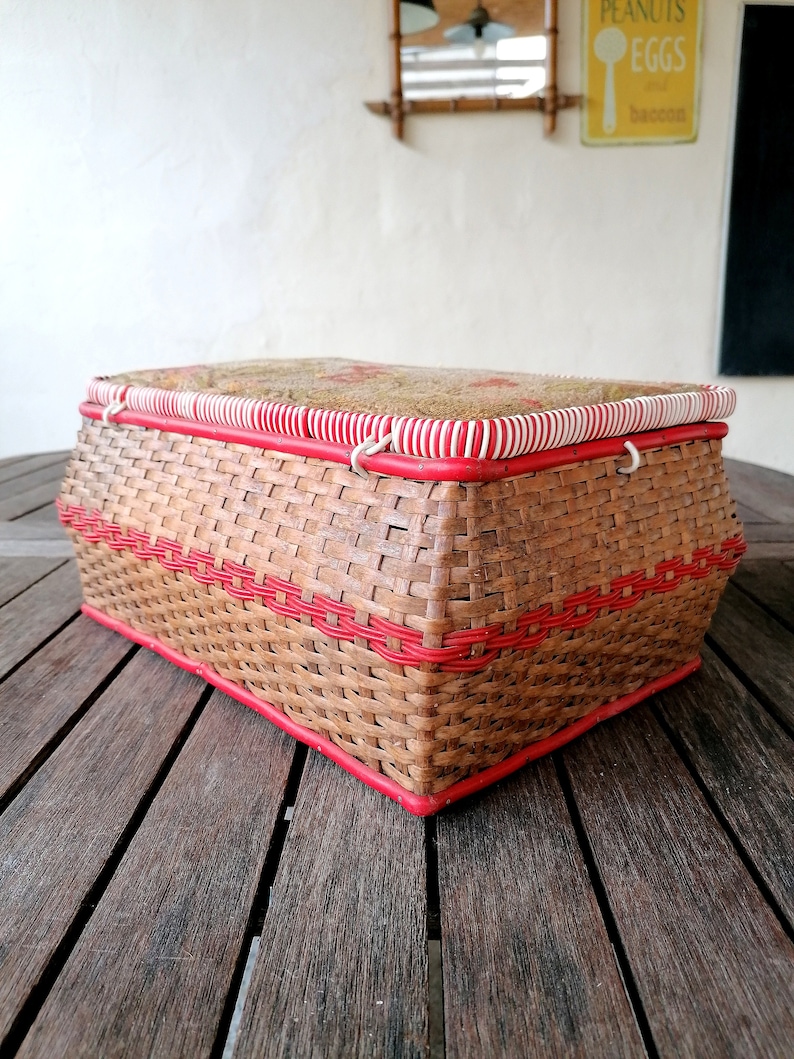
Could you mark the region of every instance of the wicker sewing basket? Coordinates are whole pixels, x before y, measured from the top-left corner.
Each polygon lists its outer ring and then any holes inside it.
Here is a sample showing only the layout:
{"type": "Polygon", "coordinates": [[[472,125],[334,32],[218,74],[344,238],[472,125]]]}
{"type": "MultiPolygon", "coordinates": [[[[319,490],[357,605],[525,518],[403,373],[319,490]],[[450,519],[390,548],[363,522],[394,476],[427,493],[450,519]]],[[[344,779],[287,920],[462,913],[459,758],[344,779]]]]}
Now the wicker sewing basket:
{"type": "Polygon", "coordinates": [[[212,682],[419,815],[429,814],[508,773],[692,671],[712,612],[745,547],[722,467],[721,441],[735,397],[727,387],[680,387],[379,366],[326,360],[265,362],[142,373],[92,381],[81,409],[84,421],[59,500],[60,516],[75,546],[88,614],[212,682]]]}

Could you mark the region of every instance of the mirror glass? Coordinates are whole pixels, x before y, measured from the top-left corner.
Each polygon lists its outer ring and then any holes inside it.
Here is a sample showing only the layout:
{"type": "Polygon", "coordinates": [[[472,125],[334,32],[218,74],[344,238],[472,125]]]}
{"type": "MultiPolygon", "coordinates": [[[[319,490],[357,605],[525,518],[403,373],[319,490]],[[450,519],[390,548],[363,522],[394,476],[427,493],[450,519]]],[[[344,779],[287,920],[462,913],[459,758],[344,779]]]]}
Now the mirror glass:
{"type": "Polygon", "coordinates": [[[434,0],[440,23],[432,29],[403,37],[401,52],[403,98],[407,101],[468,99],[525,98],[542,92],[545,84],[544,62],[546,53],[546,40],[543,34],[544,0],[485,0],[481,5],[475,0],[434,0]]]}

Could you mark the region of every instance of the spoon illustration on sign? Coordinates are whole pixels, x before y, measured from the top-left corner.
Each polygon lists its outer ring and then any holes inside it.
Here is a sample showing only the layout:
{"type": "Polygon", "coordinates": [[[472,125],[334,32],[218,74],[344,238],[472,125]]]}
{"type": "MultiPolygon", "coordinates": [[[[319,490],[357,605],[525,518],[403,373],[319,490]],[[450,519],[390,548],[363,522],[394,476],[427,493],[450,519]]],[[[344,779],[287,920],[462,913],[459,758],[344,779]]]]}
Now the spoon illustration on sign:
{"type": "Polygon", "coordinates": [[[627,40],[625,34],[619,29],[615,27],[609,27],[601,30],[594,39],[594,50],[597,58],[605,64],[605,85],[602,120],[603,131],[608,134],[613,134],[617,126],[614,75],[614,65],[624,57],[627,49],[627,40]]]}

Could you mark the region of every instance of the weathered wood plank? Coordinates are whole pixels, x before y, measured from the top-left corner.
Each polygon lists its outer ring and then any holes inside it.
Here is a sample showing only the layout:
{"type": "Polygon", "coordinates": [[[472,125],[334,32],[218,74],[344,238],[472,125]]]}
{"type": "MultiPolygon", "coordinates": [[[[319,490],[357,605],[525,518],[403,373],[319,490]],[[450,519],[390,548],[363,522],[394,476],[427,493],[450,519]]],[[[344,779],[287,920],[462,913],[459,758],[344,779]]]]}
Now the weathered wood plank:
{"type": "Polygon", "coordinates": [[[0,462],[0,483],[5,483],[13,479],[17,479],[41,468],[56,465],[60,467],[62,473],[65,468],[65,464],[69,454],[62,452],[56,452],[30,456],[13,458],[7,461],[0,462]]]}
{"type": "Polygon", "coordinates": [[[316,754],[310,753],[275,882],[234,1055],[262,1059],[276,1056],[403,1057],[426,1055],[428,1043],[427,1000],[426,877],[424,823],[316,754]]]}
{"type": "Polygon", "coordinates": [[[752,863],[792,926],[794,926],[794,848],[790,839],[794,833],[794,743],[712,652],[705,648],[701,671],[655,698],[656,707],[695,768],[706,789],[743,846],[752,863]]]}
{"type": "Polygon", "coordinates": [[[133,648],[129,641],[81,615],[0,686],[0,804],[9,790],[30,768],[37,758],[97,688],[133,648]]]}
{"type": "Polygon", "coordinates": [[[749,679],[762,695],[767,698],[777,714],[790,726],[794,726],[794,635],[770,616],[737,588],[729,583],[712,620],[707,639],[716,644],[749,679]]]}
{"type": "Polygon", "coordinates": [[[794,570],[778,560],[761,560],[745,559],[734,575],[733,581],[742,591],[771,612],[794,632],[794,570]]]}
{"type": "Polygon", "coordinates": [[[140,652],[26,785],[0,818],[0,1054],[4,1039],[90,893],[135,812],[196,707],[205,686],[202,681],[147,652],[140,652]]]}
{"type": "Polygon", "coordinates": [[[65,467],[64,461],[60,460],[28,471],[21,475],[12,477],[0,483],[0,503],[20,494],[45,485],[57,488],[63,479],[65,467]]]}
{"type": "Polygon", "coordinates": [[[777,559],[785,562],[794,560],[794,543],[790,542],[749,542],[746,559],[777,559]]]}
{"type": "Polygon", "coordinates": [[[62,559],[44,558],[0,558],[0,606],[2,606],[64,563],[62,559]]]}
{"type": "Polygon", "coordinates": [[[625,717],[604,724],[564,750],[564,759],[581,816],[659,1055],[681,1057],[788,1056],[794,1033],[794,947],[753,883],[731,843],[710,812],[694,782],[646,707],[638,707],[625,717]]]}
{"type": "Polygon", "coordinates": [[[765,523],[745,525],[744,530],[745,539],[750,543],[784,542],[789,543],[794,541],[794,524],[788,523],[765,523]]]}
{"type": "Polygon", "coordinates": [[[80,610],[82,598],[78,575],[74,561],[68,561],[0,609],[0,678],[80,610]]]}
{"type": "Polygon", "coordinates": [[[58,494],[60,487],[60,478],[18,493],[4,500],[0,500],[0,520],[10,521],[32,512],[52,502],[58,494]]]}
{"type": "MultiPolygon", "coordinates": [[[[15,540],[23,541],[52,540],[61,540],[66,535],[59,521],[55,527],[51,525],[43,525],[35,521],[29,516],[23,516],[12,522],[0,522],[0,541],[15,540]]],[[[49,510],[54,511],[54,504],[49,510]]]]}
{"type": "Polygon", "coordinates": [[[34,556],[45,558],[71,558],[75,555],[71,542],[60,522],[55,504],[37,508],[28,515],[23,515],[11,522],[0,522],[0,557],[15,558],[29,558],[34,556]]]}
{"type": "Polygon", "coordinates": [[[0,468],[5,468],[11,465],[27,458],[27,456],[23,455],[19,455],[15,456],[5,457],[0,460],[0,468]]]}
{"type": "Polygon", "coordinates": [[[53,533],[65,540],[68,540],[66,533],[60,521],[55,504],[51,503],[43,507],[37,508],[21,516],[14,521],[13,525],[24,527],[37,525],[50,527],[53,533]]]}
{"type": "Polygon", "coordinates": [[[794,522],[794,477],[774,470],[733,460],[725,460],[732,496],[739,502],[766,516],[771,521],[794,522]]]}
{"type": "Polygon", "coordinates": [[[27,516],[23,516],[12,522],[0,522],[0,558],[72,558],[74,553],[71,543],[58,519],[54,503],[27,516]]]}
{"type": "Polygon", "coordinates": [[[739,519],[745,527],[751,526],[754,524],[763,524],[768,523],[768,516],[755,511],[737,500],[736,505],[737,514],[739,519]]]}
{"type": "Polygon", "coordinates": [[[0,562],[16,559],[61,560],[52,563],[51,570],[60,565],[63,560],[74,557],[73,549],[68,539],[58,540],[51,537],[50,539],[38,538],[40,539],[0,538],[0,562]]]}
{"type": "Polygon", "coordinates": [[[437,827],[445,1012],[446,1052],[448,1059],[473,1056],[508,1057],[535,1055],[552,1057],[641,1056],[643,1046],[619,974],[614,954],[552,763],[545,758],[475,802],[439,816],[437,827]]]}
{"type": "Polygon", "coordinates": [[[296,744],[252,711],[216,692],[205,708],[19,1052],[18,1059],[54,1055],[176,1059],[208,1056],[213,1047],[273,831],[276,825],[296,744]]]}

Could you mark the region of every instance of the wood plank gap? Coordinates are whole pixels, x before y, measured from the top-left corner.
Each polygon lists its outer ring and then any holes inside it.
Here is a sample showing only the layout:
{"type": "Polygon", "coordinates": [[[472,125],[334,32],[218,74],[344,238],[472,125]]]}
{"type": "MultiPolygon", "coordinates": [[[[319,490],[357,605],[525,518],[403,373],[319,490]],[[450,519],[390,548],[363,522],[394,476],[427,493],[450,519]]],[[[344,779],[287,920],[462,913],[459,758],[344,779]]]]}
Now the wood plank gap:
{"type": "Polygon", "coordinates": [[[437,822],[436,817],[427,817],[425,821],[427,908],[428,1001],[429,1059],[444,1059],[446,1052],[444,1026],[443,956],[441,942],[441,922],[437,822]]]}
{"type": "Polygon", "coordinates": [[[794,924],[794,849],[789,838],[794,832],[794,757],[791,739],[708,647],[703,649],[701,671],[653,699],[659,711],[685,748],[692,762],[789,921],[794,924]]]}
{"type": "Polygon", "coordinates": [[[52,497],[44,502],[36,505],[16,515],[12,515],[6,520],[10,523],[12,523],[49,507],[53,502],[52,497]]]}
{"type": "Polygon", "coordinates": [[[12,1059],[16,1055],[42,1008],[52,987],[65,966],[126,852],[135,834],[161,788],[167,776],[215,689],[211,686],[207,686],[163,761],[147,791],[143,795],[130,819],[120,835],[103,868],[92,885],[79,909],[27,999],[11,1025],[5,1039],[0,1041],[0,1054],[6,1059],[12,1059]]]}
{"type": "Polygon", "coordinates": [[[704,642],[733,674],[791,739],[794,740],[794,730],[783,713],[779,711],[774,701],[752,680],[711,635],[707,633],[704,642]]]}
{"type": "Polygon", "coordinates": [[[769,524],[770,520],[770,516],[764,514],[756,511],[749,506],[737,500],[736,503],[738,517],[744,526],[763,524],[769,524]]]}
{"type": "Polygon", "coordinates": [[[794,634],[794,624],[788,620],[770,605],[760,596],[747,587],[745,582],[734,578],[732,583],[740,592],[754,603],[770,617],[790,632],[794,634]]]}
{"type": "MultiPolygon", "coordinates": [[[[56,734],[94,690],[130,651],[132,646],[127,639],[99,626],[85,615],[81,615],[21,668],[0,686],[0,800],[41,750],[56,734]]],[[[37,782],[37,777],[31,777],[28,782],[37,782]]]]}
{"type": "Polygon", "coordinates": [[[723,813],[699,774],[684,745],[670,726],[656,704],[651,700],[649,707],[652,714],[689,773],[713,815],[731,842],[739,858],[756,886],[790,940],[794,943],[794,924],[791,923],[758,870],[737,834],[723,813]]]}
{"type": "Polygon", "coordinates": [[[42,646],[80,615],[83,597],[76,564],[72,561],[61,565],[0,610],[0,680],[15,671],[42,646]]]}
{"type": "MultiPolygon", "coordinates": [[[[0,602],[0,606],[4,606],[10,603],[25,591],[37,584],[51,573],[61,568],[68,561],[68,557],[60,561],[53,559],[54,565],[45,570],[38,576],[34,577],[34,579],[21,585],[19,590],[0,602]]],[[[35,555],[28,558],[38,558],[35,555]]]]}
{"type": "Polygon", "coordinates": [[[278,815],[278,824],[274,829],[250,912],[239,959],[235,968],[218,1027],[218,1031],[209,1059],[223,1059],[232,1054],[239,1030],[254,961],[249,957],[256,941],[256,951],[270,903],[270,895],[281,857],[293,814],[286,811],[294,805],[307,758],[308,748],[304,743],[296,743],[293,758],[278,815]]]}
{"type": "Polygon", "coordinates": [[[64,527],[61,523],[57,508],[55,504],[55,497],[49,504],[36,508],[8,523],[14,529],[19,528],[23,530],[33,526],[44,527],[62,534],[64,539],[67,539],[64,527]]]}
{"type": "MultiPolygon", "coordinates": [[[[294,756],[295,741],[219,691],[214,692],[179,754],[21,1048],[16,1059],[56,1055],[110,1056],[123,1054],[128,1059],[206,1059],[213,1047],[232,978],[245,944],[245,933],[294,756]]],[[[165,752],[195,705],[204,686],[192,679],[194,693],[189,710],[181,714],[165,752]]],[[[136,662],[146,662],[146,651],[136,662]]]]}
{"type": "Polygon", "coordinates": [[[42,465],[35,469],[30,469],[26,473],[4,480],[0,485],[0,500],[6,500],[21,492],[29,493],[38,487],[49,485],[59,484],[64,476],[65,466],[62,460],[58,462],[42,465]]]}
{"type": "Polygon", "coordinates": [[[725,465],[732,493],[737,502],[765,515],[767,521],[790,522],[794,517],[794,478],[782,472],[726,458],[725,465]]]}
{"type": "Polygon", "coordinates": [[[315,752],[309,754],[272,893],[272,904],[265,919],[261,945],[235,1048],[235,1057],[344,1056],[348,1059],[378,1056],[427,1058],[427,962],[424,823],[315,752]]]}
{"type": "Polygon", "coordinates": [[[122,671],[140,649],[137,645],[131,645],[127,654],[106,676],[33,758],[28,766],[0,797],[0,816],[22,789],[51,756],[95,703],[122,671]]]}
{"type": "Polygon", "coordinates": [[[274,833],[264,864],[258,892],[259,902],[255,901],[252,911],[252,934],[261,934],[270,904],[270,893],[280,862],[287,834],[293,815],[287,813],[288,807],[294,806],[307,758],[308,746],[302,743],[297,743],[279,814],[279,824],[274,833]]]}
{"type": "Polygon", "coordinates": [[[243,1012],[250,985],[254,967],[258,954],[261,941],[261,935],[256,935],[251,940],[245,962],[242,979],[237,995],[228,1034],[222,1055],[222,1059],[232,1059],[233,1053],[241,1022],[243,1012]]]}
{"type": "Polygon", "coordinates": [[[728,1056],[788,1056],[794,1033],[792,990],[793,948],[646,703],[629,716],[597,727],[587,738],[570,743],[562,753],[580,812],[659,1052],[664,1056],[723,1059],[728,1056]]]}
{"type": "Polygon", "coordinates": [[[794,682],[792,670],[794,655],[794,635],[775,618],[771,617],[729,582],[715,612],[708,633],[711,641],[719,643],[722,648],[757,686],[763,690],[765,695],[790,728],[794,730],[794,682]]]}
{"type": "Polygon", "coordinates": [[[659,1059],[659,1053],[651,1031],[650,1026],[606,890],[597,867],[597,863],[578,808],[566,766],[560,750],[551,755],[560,786],[591,884],[613,951],[617,967],[636,1025],[639,1037],[648,1059],[659,1059]]]}
{"type": "Polygon", "coordinates": [[[641,1033],[636,1011],[634,1008],[621,964],[616,947],[613,943],[611,946],[614,960],[623,990],[632,1012],[642,1048],[647,1059],[649,1055],[647,1044],[641,1033]]]}
{"type": "Polygon", "coordinates": [[[57,636],[80,617],[81,611],[77,610],[58,627],[44,638],[30,651],[22,658],[10,668],[7,672],[0,674],[0,684],[2,684],[22,667],[34,656],[57,636]]]}
{"type": "Polygon", "coordinates": [[[50,453],[31,457],[21,457],[12,462],[17,466],[13,466],[9,463],[0,460],[0,483],[5,483],[26,475],[39,469],[59,465],[64,471],[69,454],[50,453]],[[25,466],[19,467],[22,462],[25,466]]]}
{"type": "Polygon", "coordinates": [[[446,1053],[444,1030],[444,1005],[442,945],[440,939],[428,939],[428,1023],[429,1045],[428,1059],[445,1059],[446,1053]]]}
{"type": "Polygon", "coordinates": [[[0,520],[12,522],[50,505],[54,502],[60,491],[60,478],[56,478],[51,481],[43,483],[4,499],[0,498],[0,520]]]}
{"type": "Polygon", "coordinates": [[[441,935],[440,896],[438,865],[437,822],[435,817],[426,817],[425,822],[427,873],[428,924],[427,922],[428,939],[439,940],[441,935]]]}
{"type": "Polygon", "coordinates": [[[19,456],[7,457],[0,460],[0,468],[5,468],[29,458],[29,455],[17,455],[19,456]]]}

